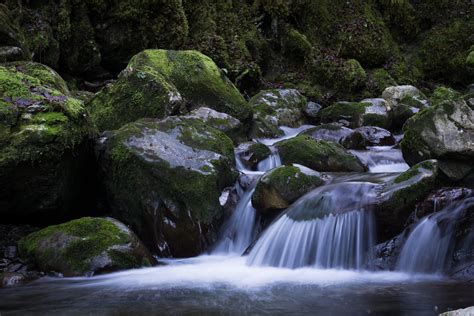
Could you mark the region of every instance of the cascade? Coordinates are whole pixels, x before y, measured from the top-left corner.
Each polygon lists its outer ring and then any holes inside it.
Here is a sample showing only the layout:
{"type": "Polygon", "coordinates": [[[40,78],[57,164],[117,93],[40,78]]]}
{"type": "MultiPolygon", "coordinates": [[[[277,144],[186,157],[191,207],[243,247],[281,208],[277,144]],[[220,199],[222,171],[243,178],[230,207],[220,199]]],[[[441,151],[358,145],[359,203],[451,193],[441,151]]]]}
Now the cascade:
{"type": "Polygon", "coordinates": [[[454,242],[453,241],[456,231],[457,220],[461,211],[474,207],[474,198],[467,198],[467,199],[449,204],[440,211],[429,215],[420,220],[408,237],[400,253],[397,263],[396,270],[414,273],[441,273],[447,268],[447,263],[452,255],[454,242]]]}
{"type": "Polygon", "coordinates": [[[375,197],[374,184],[369,183],[348,182],[332,184],[318,188],[309,193],[293,204],[275,223],[271,225],[258,241],[250,253],[247,262],[251,265],[261,265],[291,268],[297,268],[307,266],[322,268],[362,269],[367,259],[367,255],[374,244],[375,236],[375,229],[371,209],[371,205],[375,197]]]}

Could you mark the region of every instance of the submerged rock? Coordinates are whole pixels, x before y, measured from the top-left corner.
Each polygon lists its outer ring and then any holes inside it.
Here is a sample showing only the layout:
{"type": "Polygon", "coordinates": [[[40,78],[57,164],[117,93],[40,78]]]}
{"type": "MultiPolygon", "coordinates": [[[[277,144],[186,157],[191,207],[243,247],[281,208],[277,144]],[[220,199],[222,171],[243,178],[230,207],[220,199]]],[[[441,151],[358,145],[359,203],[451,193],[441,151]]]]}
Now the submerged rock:
{"type": "Polygon", "coordinates": [[[77,212],[83,212],[83,207],[90,207],[85,205],[92,198],[91,185],[87,182],[93,177],[94,167],[93,152],[91,144],[95,133],[82,102],[70,96],[64,80],[54,71],[46,66],[29,62],[22,63],[17,62],[0,66],[0,213],[5,222],[12,221],[21,222],[49,223],[71,217],[77,212]]]}
{"type": "Polygon", "coordinates": [[[56,272],[66,276],[81,276],[127,269],[138,268],[144,266],[150,266],[155,263],[154,259],[133,232],[120,222],[111,218],[96,218],[86,217],[62,224],[48,227],[22,238],[19,242],[20,253],[23,258],[43,272],[56,272]]]}
{"type": "Polygon", "coordinates": [[[233,141],[220,131],[209,126],[198,120],[179,117],[170,117],[163,120],[141,120],[124,126],[119,130],[105,133],[99,148],[99,157],[104,178],[105,189],[109,203],[115,216],[131,226],[151,249],[162,256],[188,257],[200,254],[211,243],[215,240],[217,225],[223,219],[223,210],[219,198],[223,189],[233,184],[237,176],[234,167],[233,141]]]}
{"type": "Polygon", "coordinates": [[[314,127],[308,129],[300,133],[300,135],[307,135],[316,140],[323,140],[332,142],[341,143],[343,139],[352,133],[353,130],[336,123],[331,123],[329,124],[324,124],[314,127]]]}
{"type": "Polygon", "coordinates": [[[121,72],[117,81],[103,89],[90,103],[91,114],[100,131],[116,129],[127,123],[140,118],[161,118],[171,115],[185,112],[189,108],[208,107],[220,112],[226,113],[242,121],[246,121],[251,118],[252,112],[248,104],[236,88],[210,58],[196,51],[146,50],[132,57],[126,69],[121,72]]]}
{"type": "Polygon", "coordinates": [[[255,191],[252,197],[252,204],[255,209],[263,214],[269,213],[273,211],[277,211],[286,208],[304,194],[317,187],[323,185],[327,178],[320,173],[299,165],[283,166],[273,169],[262,176],[256,186],[255,191]]]}
{"type": "Polygon", "coordinates": [[[474,110],[469,107],[463,100],[453,101],[448,101],[440,103],[419,113],[409,120],[404,127],[405,134],[401,144],[401,148],[405,159],[408,164],[412,165],[427,159],[438,159],[442,170],[451,180],[458,181],[464,178],[474,167],[472,163],[474,156],[474,110]]]}
{"type": "Polygon", "coordinates": [[[274,90],[266,90],[262,91],[253,97],[249,102],[254,111],[254,120],[251,133],[253,137],[275,137],[284,134],[279,130],[279,126],[297,127],[305,123],[306,121],[303,111],[307,104],[306,98],[295,89],[276,89],[274,90]]]}
{"type": "Polygon", "coordinates": [[[342,144],[345,148],[352,149],[365,149],[371,146],[386,146],[395,145],[395,139],[392,134],[388,131],[382,128],[371,126],[365,126],[356,129],[343,139],[342,144]]]}
{"type": "Polygon", "coordinates": [[[323,172],[351,172],[349,171],[362,172],[367,168],[361,163],[359,159],[354,156],[339,144],[320,140],[315,140],[306,135],[301,135],[291,139],[278,142],[275,146],[278,148],[282,160],[284,164],[301,164],[311,169],[323,172]]]}

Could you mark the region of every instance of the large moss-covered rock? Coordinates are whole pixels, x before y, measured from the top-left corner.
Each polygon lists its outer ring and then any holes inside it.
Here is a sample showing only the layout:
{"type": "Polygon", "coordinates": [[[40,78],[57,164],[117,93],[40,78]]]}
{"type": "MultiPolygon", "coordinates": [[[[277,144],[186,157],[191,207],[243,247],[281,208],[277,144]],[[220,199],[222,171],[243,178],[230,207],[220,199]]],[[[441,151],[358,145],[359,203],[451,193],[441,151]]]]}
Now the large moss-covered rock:
{"type": "Polygon", "coordinates": [[[339,144],[322,140],[315,140],[306,135],[300,135],[291,139],[278,142],[275,146],[278,148],[283,164],[301,164],[316,171],[348,172],[352,171],[359,172],[365,171],[366,167],[354,156],[339,144]]]}
{"type": "Polygon", "coordinates": [[[233,142],[223,133],[198,120],[176,117],[170,117],[163,120],[144,119],[126,125],[118,130],[105,133],[99,147],[99,157],[102,169],[107,198],[114,215],[131,226],[152,250],[162,256],[184,257],[198,255],[214,240],[217,226],[223,215],[223,210],[219,202],[220,194],[224,188],[233,184],[235,180],[233,142]]]}
{"type": "Polygon", "coordinates": [[[321,122],[325,123],[338,122],[348,122],[349,127],[354,128],[367,125],[374,126],[378,126],[386,128],[390,125],[390,119],[388,113],[388,108],[385,102],[379,99],[367,99],[360,102],[338,102],[329,106],[321,111],[321,122]]]}
{"type": "Polygon", "coordinates": [[[75,212],[82,212],[83,202],[90,200],[92,196],[89,192],[88,177],[94,169],[90,144],[94,132],[82,102],[69,96],[66,85],[56,72],[45,66],[32,63],[16,63],[0,66],[0,213],[4,219],[25,222],[40,221],[46,223],[71,216],[75,212]]]}
{"type": "Polygon", "coordinates": [[[119,79],[113,84],[102,91],[90,103],[92,118],[100,130],[107,130],[116,129],[127,123],[143,117],[160,118],[174,114],[185,112],[187,108],[208,107],[220,112],[226,113],[240,120],[245,121],[251,117],[251,109],[240,93],[210,58],[196,51],[146,50],[133,57],[125,70],[119,75],[119,79]]]}
{"type": "Polygon", "coordinates": [[[263,214],[267,214],[273,211],[277,211],[286,208],[300,197],[311,190],[323,184],[327,178],[319,173],[300,165],[283,166],[273,169],[262,176],[257,183],[252,199],[252,203],[253,207],[263,214]]]}
{"type": "Polygon", "coordinates": [[[81,276],[127,269],[137,268],[154,264],[155,260],[132,231],[123,224],[111,218],[99,218],[86,217],[66,223],[48,227],[22,238],[19,242],[20,255],[32,265],[44,272],[56,272],[68,276],[81,276]]]}
{"type": "Polygon", "coordinates": [[[375,213],[379,235],[385,238],[391,238],[401,231],[409,216],[414,209],[416,204],[420,202],[438,185],[439,168],[437,160],[427,160],[413,166],[408,170],[402,173],[392,181],[382,186],[378,192],[378,201],[375,213]]]}
{"type": "Polygon", "coordinates": [[[427,159],[439,159],[443,170],[449,177],[455,180],[462,179],[472,168],[472,162],[474,158],[474,110],[467,105],[463,100],[453,101],[448,101],[440,103],[419,113],[406,122],[404,128],[405,136],[401,143],[402,152],[407,163],[411,165],[427,159]],[[458,175],[456,171],[461,171],[458,175]]]}
{"type": "Polygon", "coordinates": [[[252,136],[257,137],[274,137],[282,134],[278,127],[282,126],[297,127],[305,123],[306,119],[303,112],[307,104],[306,98],[295,89],[276,89],[274,90],[266,90],[262,91],[253,97],[249,102],[254,111],[254,120],[252,130],[252,136]]]}

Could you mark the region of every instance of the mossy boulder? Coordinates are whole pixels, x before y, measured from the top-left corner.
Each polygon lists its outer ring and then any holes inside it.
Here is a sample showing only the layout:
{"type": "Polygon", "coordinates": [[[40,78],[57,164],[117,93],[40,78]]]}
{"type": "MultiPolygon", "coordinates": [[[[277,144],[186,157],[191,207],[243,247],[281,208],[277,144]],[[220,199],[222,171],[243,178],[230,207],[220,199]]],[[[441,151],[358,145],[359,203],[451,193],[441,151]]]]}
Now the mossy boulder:
{"type": "Polygon", "coordinates": [[[199,120],[212,127],[221,131],[234,141],[234,143],[238,143],[246,139],[245,130],[244,126],[240,121],[233,117],[225,113],[218,112],[209,108],[203,107],[192,111],[188,114],[182,117],[188,119],[194,119],[199,120]]]}
{"type": "Polygon", "coordinates": [[[236,153],[241,161],[247,169],[255,170],[258,168],[258,164],[262,161],[268,158],[271,154],[271,149],[265,145],[255,141],[251,141],[253,142],[248,142],[240,144],[236,149],[236,153]]]}
{"type": "Polygon", "coordinates": [[[0,67],[0,212],[6,221],[33,222],[51,223],[56,220],[71,217],[76,212],[83,212],[84,203],[93,199],[88,182],[93,176],[94,170],[93,151],[91,145],[95,133],[82,102],[70,96],[64,83],[57,73],[46,66],[28,62],[22,63],[6,64],[0,67]]]}
{"type": "Polygon", "coordinates": [[[278,142],[275,146],[278,150],[284,164],[301,164],[311,169],[323,172],[362,172],[367,169],[359,160],[339,144],[322,140],[315,140],[306,135],[300,135],[291,139],[278,142]]]}
{"type": "Polygon", "coordinates": [[[266,173],[259,179],[252,197],[252,204],[255,209],[264,215],[287,208],[292,203],[300,197],[313,189],[324,184],[327,178],[320,173],[299,165],[283,166],[271,170],[266,173]]]}
{"type": "Polygon", "coordinates": [[[337,84],[341,85],[345,85],[350,92],[357,89],[364,85],[367,78],[367,75],[364,69],[357,60],[353,59],[349,59],[344,62],[340,70],[343,73],[339,76],[343,81],[337,84]]]}
{"type": "Polygon", "coordinates": [[[300,133],[300,135],[307,135],[316,140],[323,140],[332,142],[341,143],[344,138],[351,134],[353,130],[336,123],[325,124],[319,125],[315,127],[312,127],[300,133]]]}
{"type": "Polygon", "coordinates": [[[474,110],[465,103],[463,99],[456,101],[446,101],[424,110],[417,114],[407,121],[403,129],[405,134],[404,138],[401,143],[401,147],[404,157],[408,164],[412,165],[427,159],[439,159],[441,168],[452,180],[459,180],[468,174],[473,167],[472,162],[474,158],[474,110]]]}
{"type": "Polygon", "coordinates": [[[371,146],[388,146],[395,145],[395,139],[391,133],[387,130],[383,129],[379,127],[369,126],[365,126],[356,129],[343,139],[342,144],[345,148],[352,149],[366,149],[371,146]]]}
{"type": "Polygon", "coordinates": [[[338,122],[346,123],[349,127],[354,128],[362,126],[378,126],[386,128],[390,125],[390,118],[388,112],[388,108],[385,102],[380,99],[366,99],[361,102],[338,102],[327,107],[321,110],[321,122],[325,123],[338,122]]]}
{"type": "Polygon", "coordinates": [[[402,173],[392,181],[383,185],[378,191],[378,201],[375,212],[375,215],[380,236],[387,238],[391,238],[401,231],[409,216],[414,209],[416,204],[420,202],[438,185],[439,179],[439,166],[437,160],[427,160],[413,166],[408,170],[402,173]]]}
{"type": "Polygon", "coordinates": [[[208,107],[220,112],[226,113],[244,122],[251,118],[252,112],[250,107],[236,88],[210,58],[196,51],[146,50],[132,57],[125,71],[121,72],[117,81],[100,92],[90,103],[90,107],[93,120],[101,131],[117,129],[126,123],[145,117],[160,118],[174,114],[185,113],[188,108],[208,107]]]}
{"type": "Polygon", "coordinates": [[[249,102],[254,112],[254,119],[251,134],[254,137],[276,137],[284,133],[277,127],[282,126],[297,127],[305,123],[306,121],[303,111],[307,104],[306,98],[296,89],[276,89],[274,90],[264,90],[253,96],[249,102]]]}
{"type": "Polygon", "coordinates": [[[132,227],[151,250],[162,256],[186,257],[198,255],[216,238],[217,227],[223,217],[223,210],[218,200],[223,189],[233,184],[237,176],[234,167],[233,141],[222,132],[198,120],[178,117],[169,117],[163,120],[144,119],[128,124],[117,130],[104,133],[98,148],[99,158],[104,181],[106,196],[114,216],[132,227]]]}
{"type": "Polygon", "coordinates": [[[26,236],[19,241],[19,255],[31,265],[43,272],[56,272],[68,277],[75,276],[89,276],[95,274],[120,270],[137,268],[153,265],[156,261],[132,231],[120,222],[111,218],[99,218],[86,217],[58,225],[50,226],[26,236]]]}

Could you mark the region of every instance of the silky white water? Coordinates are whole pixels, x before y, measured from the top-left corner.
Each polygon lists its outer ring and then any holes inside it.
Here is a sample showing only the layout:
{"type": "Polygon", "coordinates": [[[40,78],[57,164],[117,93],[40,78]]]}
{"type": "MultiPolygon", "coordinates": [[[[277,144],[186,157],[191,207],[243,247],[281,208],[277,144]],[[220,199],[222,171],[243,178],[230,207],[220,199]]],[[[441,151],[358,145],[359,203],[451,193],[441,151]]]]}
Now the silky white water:
{"type": "Polygon", "coordinates": [[[457,219],[461,211],[474,207],[474,198],[468,198],[462,201],[451,203],[444,207],[441,211],[427,216],[419,222],[410,234],[401,251],[397,264],[397,270],[413,273],[441,273],[448,267],[446,266],[449,261],[453,251],[453,241],[456,231],[457,219]]]}

